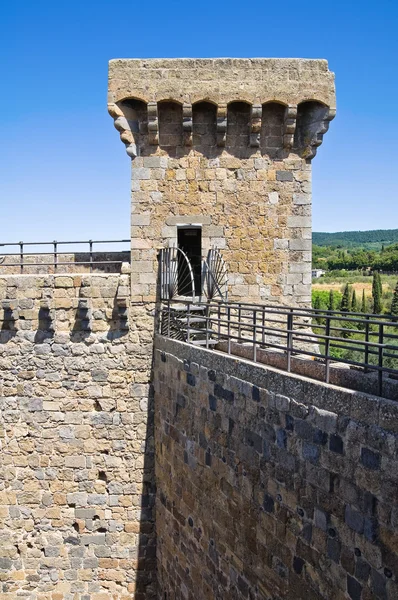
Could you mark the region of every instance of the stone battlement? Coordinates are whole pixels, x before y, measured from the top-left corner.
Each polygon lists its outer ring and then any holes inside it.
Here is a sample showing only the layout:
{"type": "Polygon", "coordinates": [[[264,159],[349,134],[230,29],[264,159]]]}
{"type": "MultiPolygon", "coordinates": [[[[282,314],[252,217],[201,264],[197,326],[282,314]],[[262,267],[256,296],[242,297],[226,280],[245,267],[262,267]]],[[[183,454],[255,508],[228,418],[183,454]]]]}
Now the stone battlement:
{"type": "Polygon", "coordinates": [[[328,69],[327,62],[323,60],[285,59],[150,59],[118,59],[110,62],[108,108],[130,156],[140,154],[141,138],[145,134],[149,145],[201,146],[202,152],[206,146],[242,146],[242,140],[236,140],[238,122],[233,109],[235,103],[247,103],[248,145],[253,148],[259,147],[266,153],[266,137],[273,137],[272,146],[294,151],[300,155],[309,158],[314,156],[330,121],[335,116],[335,99],[334,76],[328,69]],[[161,117],[165,107],[161,105],[170,102],[176,103],[173,119],[161,117]],[[204,120],[203,102],[213,105],[214,115],[209,114],[204,120]],[[273,103],[279,105],[277,123],[272,108],[273,103]],[[228,145],[227,140],[229,122],[233,125],[230,137],[228,145]],[[214,143],[210,134],[212,121],[215,129],[214,143]],[[176,126],[179,120],[181,128],[179,141],[176,126]],[[167,137],[163,141],[158,137],[163,133],[167,137]],[[208,134],[204,145],[203,132],[208,134]]]}
{"type": "Polygon", "coordinates": [[[190,103],[206,100],[219,104],[232,102],[237,100],[261,104],[272,101],[276,101],[287,104],[296,104],[308,100],[317,100],[335,109],[334,73],[328,70],[327,60],[311,59],[260,58],[213,58],[211,59],[114,59],[109,62],[109,103],[116,103],[132,96],[145,102],[169,100],[190,103]]]}

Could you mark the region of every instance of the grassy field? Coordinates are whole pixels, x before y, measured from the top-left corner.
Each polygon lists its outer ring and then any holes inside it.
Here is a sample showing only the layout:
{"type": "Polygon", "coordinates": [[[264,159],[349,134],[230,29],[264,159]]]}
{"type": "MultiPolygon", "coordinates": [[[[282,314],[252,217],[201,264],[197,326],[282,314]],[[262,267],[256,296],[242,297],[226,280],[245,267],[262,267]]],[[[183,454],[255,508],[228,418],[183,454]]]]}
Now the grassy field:
{"type": "MultiPolygon", "coordinates": [[[[362,297],[363,290],[365,290],[365,295],[369,298],[372,294],[372,277],[366,276],[349,276],[347,277],[338,277],[333,279],[325,277],[313,279],[312,288],[315,291],[327,291],[332,290],[336,292],[343,292],[344,288],[347,283],[351,285],[352,289],[356,291],[357,298],[362,297]]],[[[388,275],[382,275],[383,298],[387,300],[391,297],[398,279],[398,276],[388,275]]]]}

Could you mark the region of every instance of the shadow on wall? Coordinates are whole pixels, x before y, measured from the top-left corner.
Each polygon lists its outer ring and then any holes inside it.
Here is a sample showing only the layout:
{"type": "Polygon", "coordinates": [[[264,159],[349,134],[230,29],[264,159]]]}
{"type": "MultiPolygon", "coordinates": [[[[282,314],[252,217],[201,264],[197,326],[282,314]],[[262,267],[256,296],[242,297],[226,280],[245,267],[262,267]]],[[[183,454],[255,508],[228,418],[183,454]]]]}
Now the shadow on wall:
{"type": "Polygon", "coordinates": [[[6,343],[11,340],[15,336],[17,332],[16,325],[16,321],[17,317],[16,310],[13,306],[12,301],[8,300],[2,300],[3,318],[0,333],[0,343],[6,343]]]}

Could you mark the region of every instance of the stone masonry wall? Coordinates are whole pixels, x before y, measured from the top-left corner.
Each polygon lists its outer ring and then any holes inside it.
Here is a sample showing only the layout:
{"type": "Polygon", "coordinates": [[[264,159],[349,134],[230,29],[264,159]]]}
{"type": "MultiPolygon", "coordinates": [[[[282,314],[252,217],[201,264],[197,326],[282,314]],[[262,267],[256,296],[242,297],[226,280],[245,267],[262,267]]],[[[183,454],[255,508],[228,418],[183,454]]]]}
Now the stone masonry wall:
{"type": "Polygon", "coordinates": [[[136,157],[132,164],[132,251],[133,295],[153,298],[156,292],[157,252],[152,250],[177,243],[177,225],[198,224],[202,227],[203,255],[214,245],[221,250],[229,272],[229,296],[231,300],[280,302],[310,305],[311,263],[311,166],[298,157],[271,161],[258,153],[249,158],[239,158],[225,154],[211,159],[192,151],[190,155],[181,158],[159,157],[136,157]]]}
{"type": "Polygon", "coordinates": [[[231,357],[159,337],[155,340],[155,431],[157,498],[158,598],[162,600],[283,600],[392,600],[398,598],[398,506],[397,483],[398,403],[360,393],[348,391],[231,357]]]}
{"type": "Polygon", "coordinates": [[[143,307],[129,306],[130,275],[27,275],[0,277],[0,436],[0,599],[59,600],[94,600],[149,599],[154,595],[155,544],[152,508],[154,500],[153,461],[148,365],[152,351],[152,320],[143,307]]]}

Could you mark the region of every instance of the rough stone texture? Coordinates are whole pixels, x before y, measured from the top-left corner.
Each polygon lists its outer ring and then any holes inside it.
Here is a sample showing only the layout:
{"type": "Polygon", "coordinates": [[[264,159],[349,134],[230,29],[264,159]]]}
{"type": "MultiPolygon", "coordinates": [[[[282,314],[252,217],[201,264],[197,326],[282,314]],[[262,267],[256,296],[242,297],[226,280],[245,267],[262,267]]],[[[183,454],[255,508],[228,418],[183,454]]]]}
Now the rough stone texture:
{"type": "Polygon", "coordinates": [[[67,600],[149,599],[154,595],[155,543],[152,509],[154,503],[152,413],[148,366],[152,352],[153,320],[146,307],[129,306],[130,275],[66,275],[0,277],[0,297],[6,307],[0,311],[0,599],[67,600]],[[123,309],[127,298],[128,320],[123,309]]]}
{"type": "MultiPolygon", "coordinates": [[[[334,385],[367,393],[378,396],[378,380],[377,373],[373,372],[367,373],[357,368],[350,368],[346,365],[331,362],[329,369],[329,382],[334,385]]],[[[290,364],[291,372],[325,382],[326,370],[324,362],[319,362],[306,355],[291,356],[290,364]]],[[[256,348],[256,361],[283,370],[287,370],[287,357],[285,352],[276,350],[256,348]]],[[[386,375],[383,379],[382,397],[398,401],[398,382],[396,378],[386,375]]],[[[230,353],[253,361],[253,345],[249,343],[230,342],[229,347],[230,353]]],[[[379,408],[377,399],[367,396],[363,396],[355,402],[365,404],[372,413],[379,408]]],[[[217,350],[228,352],[228,342],[222,341],[215,346],[217,350]]]]}
{"type": "Polygon", "coordinates": [[[109,89],[108,102],[115,102],[133,97],[145,102],[175,99],[181,103],[193,103],[207,99],[216,104],[227,104],[232,101],[245,101],[255,104],[277,101],[283,104],[298,104],[304,100],[316,100],[334,108],[335,104],[334,83],[334,74],[328,70],[327,60],[262,58],[248,59],[231,58],[199,59],[162,59],[114,59],[109,62],[109,89]]]}
{"type": "Polygon", "coordinates": [[[398,509],[397,482],[397,435],[396,422],[389,410],[393,402],[369,397],[379,408],[376,414],[368,410],[365,395],[324,384],[175,341],[167,340],[158,336],[155,341],[155,432],[157,495],[158,598],[196,600],[213,598],[241,600],[245,599],[338,600],[395,600],[398,596],[398,550],[396,529],[398,509]],[[383,417],[391,414],[390,422],[383,417]]]}
{"type": "Polygon", "coordinates": [[[156,295],[157,249],[177,242],[177,225],[202,225],[203,256],[212,245],[221,249],[229,271],[230,299],[236,300],[305,305],[310,304],[311,258],[311,160],[335,112],[334,77],[323,60],[277,59],[174,59],[126,60],[110,61],[108,107],[132,162],[132,295],[136,300],[153,301],[156,295]]]}

